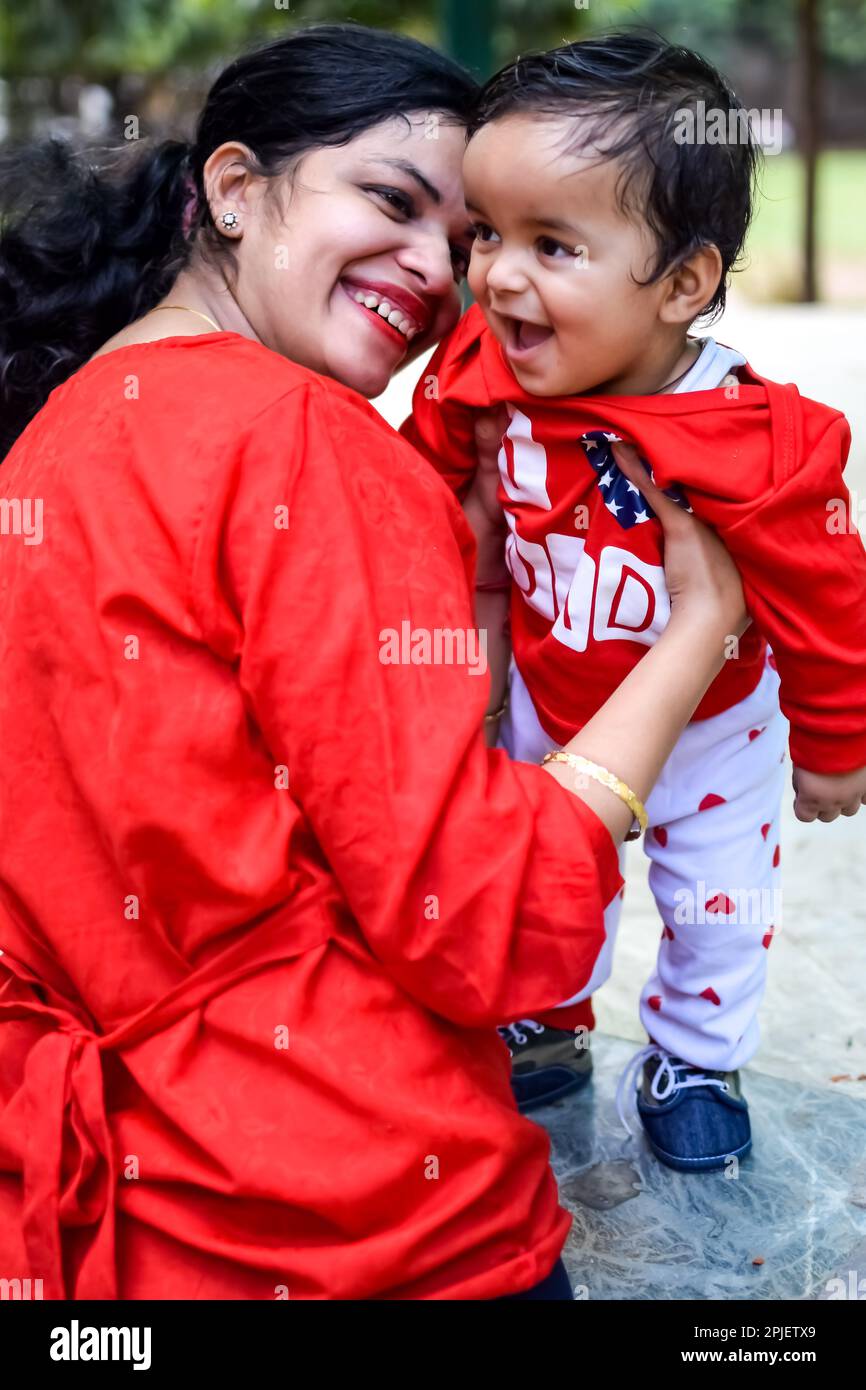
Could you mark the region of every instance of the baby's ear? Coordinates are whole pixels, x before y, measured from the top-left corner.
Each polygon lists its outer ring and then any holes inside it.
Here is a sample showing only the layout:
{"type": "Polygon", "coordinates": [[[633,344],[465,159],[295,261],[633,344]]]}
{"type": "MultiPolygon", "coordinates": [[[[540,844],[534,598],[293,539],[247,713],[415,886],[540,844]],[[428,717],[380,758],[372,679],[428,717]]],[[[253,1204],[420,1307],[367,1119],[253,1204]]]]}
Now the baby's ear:
{"type": "Polygon", "coordinates": [[[658,311],[663,322],[690,325],[713,300],[723,275],[723,264],[720,252],[714,244],[708,244],[698,248],[669,272],[667,279],[667,292],[658,311]]]}

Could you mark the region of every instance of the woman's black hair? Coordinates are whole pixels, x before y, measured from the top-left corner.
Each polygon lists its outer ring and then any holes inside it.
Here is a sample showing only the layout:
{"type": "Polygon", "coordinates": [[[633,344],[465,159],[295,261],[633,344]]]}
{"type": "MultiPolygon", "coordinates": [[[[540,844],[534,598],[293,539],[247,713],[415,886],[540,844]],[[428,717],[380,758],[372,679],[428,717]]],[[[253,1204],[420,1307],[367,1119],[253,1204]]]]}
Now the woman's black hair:
{"type": "Polygon", "coordinates": [[[189,258],[194,240],[203,254],[231,256],[230,244],[216,232],[204,194],[203,167],[213,150],[228,141],[241,141],[252,151],[255,172],[271,177],[285,171],[302,153],[319,147],[343,145],[376,123],[412,112],[436,112],[465,124],[479,89],[473,78],[449,58],[405,35],[349,24],[323,24],[305,28],[241,55],[218,76],[206,99],[192,144],[171,139],[133,152],[127,147],[90,157],[57,140],[0,152],[0,458],[52,392],[107,340],[162,299],[189,258]]]}
{"type": "Polygon", "coordinates": [[[701,313],[709,319],[721,312],[725,303],[728,273],[740,259],[751,218],[759,151],[747,112],[724,77],[705,58],[646,29],[623,29],[569,44],[548,52],[520,57],[495,74],[483,87],[468,132],[470,138],[485,124],[515,114],[581,118],[571,150],[590,151],[621,166],[617,190],[621,210],[650,226],[658,250],[646,284],[654,283],[701,246],[715,244],[721,255],[722,273],[716,292],[701,313]]]}

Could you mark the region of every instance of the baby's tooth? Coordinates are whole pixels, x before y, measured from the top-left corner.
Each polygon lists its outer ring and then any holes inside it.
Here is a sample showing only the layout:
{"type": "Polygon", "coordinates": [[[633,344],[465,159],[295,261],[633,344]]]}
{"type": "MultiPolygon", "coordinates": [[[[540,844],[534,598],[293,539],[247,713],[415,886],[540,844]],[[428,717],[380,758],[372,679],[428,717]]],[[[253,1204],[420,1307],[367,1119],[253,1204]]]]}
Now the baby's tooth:
{"type": "Polygon", "coordinates": [[[384,318],[388,318],[391,311],[391,305],[386,301],[382,301],[378,307],[378,313],[384,318]]]}
{"type": "Polygon", "coordinates": [[[388,321],[392,326],[397,327],[403,320],[403,315],[398,309],[394,309],[388,316],[388,321]]]}
{"type": "Polygon", "coordinates": [[[379,303],[377,299],[373,294],[369,294],[364,298],[365,306],[369,309],[375,309],[379,303]]]}
{"type": "Polygon", "coordinates": [[[357,302],[361,304],[366,304],[366,295],[361,291],[357,291],[354,296],[357,302]]]}
{"type": "Polygon", "coordinates": [[[416,336],[419,330],[413,326],[409,330],[407,334],[407,339],[411,340],[416,336]]]}
{"type": "Polygon", "coordinates": [[[397,325],[400,331],[406,336],[412,326],[410,321],[404,318],[397,325]]]}

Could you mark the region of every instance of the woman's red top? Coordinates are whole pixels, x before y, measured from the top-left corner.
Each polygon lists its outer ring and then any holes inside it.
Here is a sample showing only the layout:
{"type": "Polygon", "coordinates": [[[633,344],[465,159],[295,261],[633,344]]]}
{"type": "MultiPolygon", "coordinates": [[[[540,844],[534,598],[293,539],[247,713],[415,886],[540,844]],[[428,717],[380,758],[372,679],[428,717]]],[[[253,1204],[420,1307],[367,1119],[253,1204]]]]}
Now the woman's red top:
{"type": "Polygon", "coordinates": [[[235,334],[207,334],[126,347],[92,360],[53,393],[0,469],[0,949],[0,1278],[42,1278],[45,1298],[486,1298],[529,1287],[549,1272],[567,1236],[542,1129],[518,1115],[510,1095],[508,1053],[494,1025],[554,1005],[587,977],[601,940],[603,907],[620,887],[616,850],[600,820],[542,771],[485,749],[480,731],[489,682],[463,665],[383,662],[383,634],[471,628],[472,538],[444,482],[360,397],[235,334]]]}

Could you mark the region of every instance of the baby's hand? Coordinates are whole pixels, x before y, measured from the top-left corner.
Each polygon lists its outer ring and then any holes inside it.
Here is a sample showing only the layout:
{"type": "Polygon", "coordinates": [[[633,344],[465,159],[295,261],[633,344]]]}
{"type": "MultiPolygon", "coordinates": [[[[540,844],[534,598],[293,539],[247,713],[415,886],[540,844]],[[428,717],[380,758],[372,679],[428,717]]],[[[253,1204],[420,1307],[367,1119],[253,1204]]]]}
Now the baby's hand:
{"type": "Polygon", "coordinates": [[[840,814],[853,817],[866,801],[866,767],[846,774],[820,774],[795,767],[793,773],[793,785],[795,793],[794,810],[799,821],[811,822],[816,819],[826,822],[834,821],[840,814]]]}

